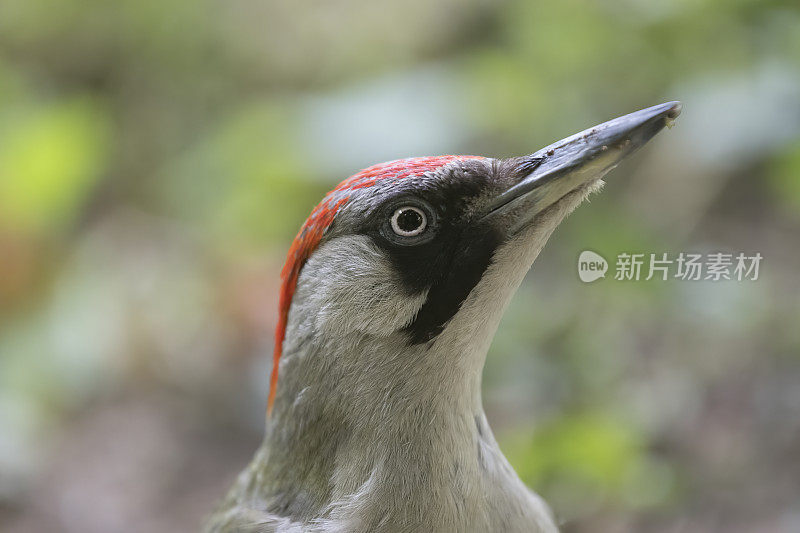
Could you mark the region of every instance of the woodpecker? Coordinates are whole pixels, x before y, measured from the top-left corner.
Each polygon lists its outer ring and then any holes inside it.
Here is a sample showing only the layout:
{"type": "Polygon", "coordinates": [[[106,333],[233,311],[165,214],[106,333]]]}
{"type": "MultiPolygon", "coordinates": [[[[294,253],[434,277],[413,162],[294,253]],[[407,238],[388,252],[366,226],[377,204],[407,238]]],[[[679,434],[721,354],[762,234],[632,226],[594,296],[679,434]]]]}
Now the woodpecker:
{"type": "Polygon", "coordinates": [[[553,532],[558,530],[548,506],[521,481],[500,450],[481,406],[481,376],[486,354],[507,304],[556,226],[591,193],[600,189],[604,175],[678,116],[682,104],[672,101],[623,116],[566,138],[527,156],[502,159],[472,156],[446,156],[405,159],[372,166],[341,182],[312,212],[291,247],[282,274],[278,322],[264,442],[207,524],[207,532],[553,532]]]}

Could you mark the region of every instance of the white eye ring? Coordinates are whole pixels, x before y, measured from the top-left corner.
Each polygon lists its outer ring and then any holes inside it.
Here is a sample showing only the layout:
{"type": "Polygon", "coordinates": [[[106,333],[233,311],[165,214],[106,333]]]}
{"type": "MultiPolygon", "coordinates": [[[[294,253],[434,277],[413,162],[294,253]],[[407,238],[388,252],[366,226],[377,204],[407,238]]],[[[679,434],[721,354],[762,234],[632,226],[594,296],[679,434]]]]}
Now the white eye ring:
{"type": "Polygon", "coordinates": [[[397,235],[405,237],[411,237],[416,236],[424,232],[427,226],[427,215],[420,209],[413,206],[403,206],[395,211],[391,218],[391,228],[397,235]],[[408,223],[418,223],[417,227],[409,228],[408,223]]]}

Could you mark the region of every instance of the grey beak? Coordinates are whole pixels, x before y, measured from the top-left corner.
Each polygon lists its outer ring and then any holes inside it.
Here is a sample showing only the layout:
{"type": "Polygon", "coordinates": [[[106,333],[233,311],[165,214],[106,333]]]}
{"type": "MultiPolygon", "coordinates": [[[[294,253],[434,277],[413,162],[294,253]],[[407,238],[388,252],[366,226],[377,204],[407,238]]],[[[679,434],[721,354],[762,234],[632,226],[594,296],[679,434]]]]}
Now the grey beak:
{"type": "Polygon", "coordinates": [[[665,126],[670,126],[681,111],[681,102],[673,101],[637,111],[598,125],[561,140],[521,159],[525,167],[531,170],[522,179],[496,197],[489,206],[488,215],[515,208],[519,202],[524,202],[526,211],[535,213],[545,208],[582,185],[600,178],[627,156],[646,143],[665,126]]]}

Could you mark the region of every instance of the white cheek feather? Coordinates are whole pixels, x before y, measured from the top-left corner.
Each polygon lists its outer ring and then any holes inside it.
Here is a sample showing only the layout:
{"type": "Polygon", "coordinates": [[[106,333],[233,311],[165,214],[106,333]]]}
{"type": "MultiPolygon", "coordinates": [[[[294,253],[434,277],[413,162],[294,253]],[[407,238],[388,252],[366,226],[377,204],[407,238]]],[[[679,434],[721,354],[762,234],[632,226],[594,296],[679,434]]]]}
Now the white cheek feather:
{"type": "Polygon", "coordinates": [[[393,333],[411,323],[426,299],[428,293],[409,294],[384,252],[371,242],[370,238],[362,235],[355,235],[336,238],[320,246],[308,260],[300,276],[292,313],[309,318],[308,326],[327,335],[342,336],[357,331],[383,336],[393,333]]]}

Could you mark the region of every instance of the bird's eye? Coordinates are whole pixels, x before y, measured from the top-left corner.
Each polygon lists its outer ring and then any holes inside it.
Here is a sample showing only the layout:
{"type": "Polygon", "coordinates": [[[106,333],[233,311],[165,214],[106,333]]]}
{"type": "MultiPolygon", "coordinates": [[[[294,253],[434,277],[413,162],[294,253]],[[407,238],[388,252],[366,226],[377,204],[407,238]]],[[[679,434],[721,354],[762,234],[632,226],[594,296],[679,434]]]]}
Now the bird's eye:
{"type": "Polygon", "coordinates": [[[395,210],[391,218],[391,229],[398,235],[404,237],[413,237],[419,235],[425,231],[428,223],[426,215],[421,209],[411,206],[405,206],[395,210]]]}

